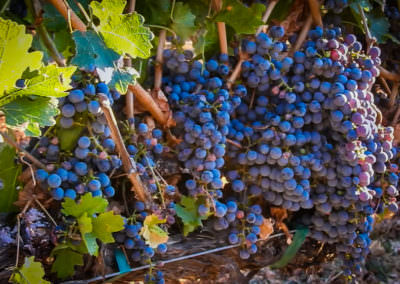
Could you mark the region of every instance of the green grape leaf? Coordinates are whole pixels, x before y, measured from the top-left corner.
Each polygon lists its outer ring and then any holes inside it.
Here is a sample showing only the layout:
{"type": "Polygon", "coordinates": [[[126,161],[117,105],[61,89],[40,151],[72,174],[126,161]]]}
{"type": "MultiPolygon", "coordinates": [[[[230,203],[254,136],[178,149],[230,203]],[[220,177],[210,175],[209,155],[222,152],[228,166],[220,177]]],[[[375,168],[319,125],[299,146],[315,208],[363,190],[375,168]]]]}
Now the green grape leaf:
{"type": "Polygon", "coordinates": [[[136,11],[144,16],[146,20],[149,24],[156,25],[165,26],[169,26],[171,21],[170,17],[171,1],[169,0],[148,0],[144,1],[137,1],[136,6],[136,11]]]}
{"type": "Polygon", "coordinates": [[[194,32],[195,30],[195,26],[194,22],[196,17],[192,13],[189,5],[185,4],[181,2],[177,2],[175,5],[173,13],[173,17],[171,27],[175,32],[175,33],[179,36],[184,40],[191,36],[194,32]]]}
{"type": "Polygon", "coordinates": [[[390,39],[392,41],[396,44],[400,45],[400,40],[396,38],[393,34],[388,33],[383,35],[385,39],[386,41],[386,39],[390,39]]]}
{"type": "Polygon", "coordinates": [[[88,253],[91,255],[97,256],[98,254],[99,247],[97,243],[96,238],[93,234],[94,233],[87,233],[83,235],[82,236],[82,237],[86,246],[88,253]]]}
{"type": "Polygon", "coordinates": [[[58,51],[62,54],[64,58],[68,58],[74,55],[75,44],[71,34],[67,29],[64,29],[60,30],[56,31],[58,32],[54,32],[54,42],[56,46],[58,51]]]}
{"type": "Polygon", "coordinates": [[[168,233],[166,232],[158,226],[158,224],[162,224],[166,222],[166,219],[159,219],[155,214],[151,214],[146,217],[143,223],[143,226],[140,232],[140,233],[143,237],[148,245],[153,248],[156,248],[159,244],[166,243],[168,240],[168,233]]]}
{"type": "Polygon", "coordinates": [[[1,41],[0,50],[0,100],[4,95],[5,91],[15,87],[16,82],[27,68],[33,70],[39,68],[41,65],[42,53],[37,51],[33,52],[28,52],[32,42],[32,35],[25,34],[25,28],[23,25],[19,25],[14,22],[0,18],[0,43],[1,41]]]}
{"type": "Polygon", "coordinates": [[[139,74],[136,70],[136,69],[128,67],[123,67],[125,68],[115,68],[110,82],[108,83],[109,87],[114,88],[119,92],[124,95],[127,91],[129,83],[130,84],[135,84],[136,80],[139,76],[139,74]]]}
{"type": "Polygon", "coordinates": [[[29,284],[33,283],[38,284],[50,284],[50,282],[43,279],[44,275],[45,277],[45,272],[40,262],[35,262],[34,260],[34,256],[30,256],[32,257],[26,257],[23,266],[15,271],[13,273],[10,279],[10,282],[14,283],[23,284],[29,284]]]}
{"type": "MultiPolygon", "coordinates": [[[[75,266],[81,266],[84,264],[83,259],[83,254],[76,252],[69,248],[60,249],[56,249],[57,247],[51,252],[56,258],[52,266],[51,271],[57,273],[58,278],[64,279],[75,274],[75,266]]],[[[31,282],[34,283],[36,282],[31,282]]]]}
{"type": "Polygon", "coordinates": [[[293,0],[282,0],[278,1],[271,14],[269,18],[270,19],[268,22],[272,19],[276,20],[280,22],[286,19],[289,14],[291,10],[287,7],[291,7],[293,3],[293,0]]]}
{"type": "Polygon", "coordinates": [[[252,34],[256,32],[257,28],[261,25],[263,25],[262,16],[265,10],[265,5],[259,3],[253,4],[249,7],[245,6],[244,4],[237,0],[228,0],[224,1],[224,5],[222,9],[218,14],[215,19],[217,21],[224,22],[233,28],[236,34],[252,34]]]}
{"type": "Polygon", "coordinates": [[[77,219],[79,228],[82,235],[84,235],[93,231],[92,219],[89,217],[88,217],[86,212],[78,218],[77,219]]]}
{"type": "Polygon", "coordinates": [[[182,196],[180,203],[176,205],[176,213],[182,221],[184,225],[184,236],[186,236],[197,228],[202,226],[202,220],[208,219],[209,213],[205,216],[200,216],[198,213],[198,208],[200,204],[204,203],[199,199],[191,198],[193,197],[182,196]]]}
{"type": "Polygon", "coordinates": [[[91,2],[90,6],[92,9],[93,13],[100,21],[98,28],[107,46],[120,54],[128,54],[133,57],[147,58],[152,54],[150,53],[152,46],[151,41],[154,37],[149,28],[143,26],[144,18],[135,12],[128,14],[123,14],[126,3],[124,0],[104,0],[100,3],[95,1],[91,2]]]}
{"type": "Polygon", "coordinates": [[[281,268],[287,265],[295,256],[297,252],[300,248],[304,242],[309,232],[309,228],[300,228],[302,229],[297,229],[294,236],[291,244],[287,248],[281,258],[276,262],[269,267],[273,268],[281,268]]]}
{"type": "Polygon", "coordinates": [[[6,117],[6,124],[10,127],[19,127],[23,126],[25,130],[25,134],[29,136],[40,136],[41,132],[40,127],[50,126],[55,124],[54,116],[58,114],[58,100],[54,98],[38,97],[25,97],[16,99],[1,107],[1,109],[4,113],[6,117]]]}
{"type": "Polygon", "coordinates": [[[0,105],[5,101],[10,101],[10,98],[13,99],[18,97],[34,95],[38,96],[49,97],[63,97],[68,95],[67,90],[71,88],[70,84],[72,75],[76,70],[76,66],[62,67],[58,67],[54,64],[42,67],[36,72],[25,73],[22,78],[25,79],[25,88],[19,88],[15,87],[6,92],[7,94],[6,96],[0,99],[0,105]]]}
{"type": "Polygon", "coordinates": [[[16,149],[3,143],[2,145],[0,142],[0,159],[1,163],[0,172],[0,179],[3,184],[3,189],[0,190],[0,212],[6,213],[17,210],[12,204],[17,200],[18,195],[18,191],[16,190],[16,186],[19,185],[18,176],[20,175],[22,166],[18,163],[19,164],[15,163],[16,149]]]}
{"type": "Polygon", "coordinates": [[[354,0],[350,2],[350,8],[355,12],[358,14],[359,14],[359,9],[358,5],[360,5],[362,9],[366,12],[370,12],[372,9],[373,8],[369,0],[354,0]]]}
{"type": "Polygon", "coordinates": [[[70,63],[86,69],[90,69],[93,65],[99,68],[109,67],[114,65],[114,61],[118,60],[120,56],[114,51],[106,46],[102,38],[97,34],[93,31],[89,31],[85,32],[75,31],[72,36],[76,46],[76,55],[72,59],[70,63]]]}
{"type": "Polygon", "coordinates": [[[123,218],[119,215],[114,215],[114,211],[109,211],[104,213],[103,213],[96,217],[97,218],[92,218],[93,228],[93,235],[104,243],[111,243],[115,241],[111,233],[120,231],[124,229],[124,223],[123,218]]]}
{"type": "MultiPolygon", "coordinates": [[[[67,22],[65,19],[52,4],[45,2],[43,6],[44,13],[43,14],[43,21],[48,31],[56,32],[62,30],[67,30],[68,27],[67,22]]],[[[83,14],[79,8],[77,3],[81,3],[82,7],[88,7],[90,0],[66,0],[70,8],[82,19],[83,14]]]]}
{"type": "Polygon", "coordinates": [[[76,144],[83,131],[88,127],[86,127],[87,123],[87,113],[84,113],[80,115],[75,115],[74,120],[75,124],[70,128],[62,128],[61,125],[57,124],[57,129],[56,127],[57,135],[57,136],[60,142],[60,146],[61,150],[68,151],[72,151],[76,146],[76,144]]]}
{"type": "Polygon", "coordinates": [[[385,43],[386,41],[386,36],[389,32],[389,29],[390,25],[387,18],[384,15],[381,11],[377,11],[375,9],[372,13],[367,13],[366,17],[368,18],[368,25],[372,36],[373,36],[377,39],[378,43],[385,43]]]}
{"type": "Polygon", "coordinates": [[[97,213],[101,213],[105,212],[106,208],[108,205],[108,201],[100,196],[93,197],[91,193],[87,193],[82,196],[78,203],[70,198],[65,199],[65,200],[62,204],[62,210],[61,208],[62,213],[68,216],[70,215],[78,218],[86,213],[90,216],[97,213]]]}
{"type": "Polygon", "coordinates": [[[204,56],[202,57],[207,57],[208,53],[214,54],[218,52],[219,44],[217,29],[216,24],[208,20],[206,20],[206,22],[205,27],[203,31],[197,39],[194,45],[196,55],[197,54],[201,54],[204,56]]]}

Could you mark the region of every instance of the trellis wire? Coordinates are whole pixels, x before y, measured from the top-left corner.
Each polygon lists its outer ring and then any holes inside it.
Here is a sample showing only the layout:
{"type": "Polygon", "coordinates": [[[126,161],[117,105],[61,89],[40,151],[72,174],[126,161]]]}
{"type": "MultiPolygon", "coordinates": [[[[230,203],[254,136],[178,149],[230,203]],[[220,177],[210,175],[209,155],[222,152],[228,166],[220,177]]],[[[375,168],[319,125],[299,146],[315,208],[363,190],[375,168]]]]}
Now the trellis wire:
{"type": "MultiPolygon", "coordinates": [[[[171,259],[163,261],[153,264],[146,265],[133,268],[128,271],[124,272],[117,272],[108,274],[104,276],[98,276],[87,280],[69,281],[61,283],[63,284],[85,284],[100,280],[105,280],[113,277],[120,276],[133,272],[142,270],[147,269],[151,267],[155,267],[162,262],[163,265],[192,258],[200,256],[218,252],[241,246],[241,244],[235,244],[233,245],[229,245],[200,252],[171,259]]],[[[269,236],[266,241],[273,239],[278,237],[285,236],[285,233],[280,233],[269,236]]],[[[295,230],[290,231],[290,233],[294,233],[297,231],[295,230]]]]}

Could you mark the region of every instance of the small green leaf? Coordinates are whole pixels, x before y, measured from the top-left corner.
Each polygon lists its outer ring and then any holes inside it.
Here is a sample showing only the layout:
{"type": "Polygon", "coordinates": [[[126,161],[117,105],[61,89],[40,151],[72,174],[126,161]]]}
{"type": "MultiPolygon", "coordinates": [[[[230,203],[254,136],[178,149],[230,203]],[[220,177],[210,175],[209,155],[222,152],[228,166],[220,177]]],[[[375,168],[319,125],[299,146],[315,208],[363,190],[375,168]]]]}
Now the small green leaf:
{"type": "Polygon", "coordinates": [[[216,17],[216,21],[224,22],[233,28],[236,34],[254,34],[259,26],[264,24],[262,20],[262,16],[265,10],[265,5],[259,3],[253,4],[249,7],[245,6],[244,4],[237,0],[228,0],[224,1],[224,5],[220,13],[216,17]]]}
{"type": "Polygon", "coordinates": [[[39,68],[41,65],[42,53],[37,51],[29,53],[28,50],[30,49],[32,41],[32,35],[25,34],[25,26],[19,25],[14,22],[0,18],[0,43],[1,41],[0,50],[0,100],[2,97],[4,92],[14,87],[17,80],[21,78],[22,73],[28,68],[32,70],[39,68]]]}
{"type": "Polygon", "coordinates": [[[372,9],[373,8],[369,1],[370,0],[352,0],[350,3],[350,8],[356,12],[358,14],[360,14],[359,10],[359,6],[357,5],[360,5],[362,9],[366,12],[370,12],[372,9]]]}
{"type": "Polygon", "coordinates": [[[82,133],[86,128],[87,120],[87,113],[82,114],[84,115],[75,115],[74,120],[75,124],[70,128],[62,128],[61,125],[57,124],[57,137],[59,138],[60,142],[60,146],[61,150],[68,151],[72,151],[76,146],[76,144],[82,133]]]}
{"type": "Polygon", "coordinates": [[[74,55],[75,50],[75,44],[71,33],[66,29],[61,29],[63,30],[59,30],[54,33],[54,42],[56,46],[58,51],[65,57],[63,58],[68,58],[74,55]]]}
{"type": "Polygon", "coordinates": [[[152,47],[151,42],[153,35],[149,28],[143,26],[144,18],[135,12],[128,14],[122,14],[126,5],[126,1],[122,0],[103,0],[101,3],[94,1],[90,5],[94,14],[100,21],[98,29],[102,35],[107,46],[122,55],[126,53],[135,58],[136,57],[147,58],[151,55],[150,51],[152,47]]]}
{"type": "Polygon", "coordinates": [[[302,229],[297,229],[293,238],[292,243],[288,246],[280,260],[279,260],[270,266],[272,268],[281,268],[287,265],[295,256],[297,252],[300,248],[304,242],[309,232],[309,228],[300,228],[302,229]]]}
{"type": "Polygon", "coordinates": [[[77,219],[79,228],[82,235],[84,235],[87,233],[93,232],[91,231],[93,230],[92,219],[89,217],[88,217],[86,212],[78,218],[77,219]]]}
{"type": "Polygon", "coordinates": [[[389,29],[390,25],[387,18],[384,15],[381,11],[374,11],[366,15],[368,19],[368,25],[370,29],[372,36],[376,37],[378,42],[381,43],[385,43],[386,39],[385,35],[389,34],[389,29]]]}
{"type": "Polygon", "coordinates": [[[108,201],[102,197],[96,196],[98,197],[93,197],[91,193],[87,193],[82,196],[78,203],[70,198],[65,199],[65,200],[62,204],[62,210],[61,208],[62,213],[68,216],[70,215],[78,218],[86,213],[90,216],[97,213],[103,213],[108,205],[108,201]]]}
{"type": "Polygon", "coordinates": [[[0,144],[0,159],[1,163],[0,172],[0,179],[3,183],[4,188],[0,190],[0,212],[10,212],[16,209],[12,204],[17,200],[18,194],[16,187],[19,183],[17,179],[21,172],[21,165],[15,163],[16,152],[15,148],[9,146],[4,144],[0,144]]]}
{"type": "Polygon", "coordinates": [[[91,255],[97,256],[98,254],[98,250],[99,248],[97,243],[96,238],[93,234],[94,233],[89,233],[82,235],[82,237],[86,246],[88,253],[91,255]]]}
{"type": "Polygon", "coordinates": [[[194,22],[196,17],[192,13],[189,5],[185,4],[181,2],[177,2],[175,5],[174,9],[172,22],[171,27],[176,33],[178,35],[184,40],[191,36],[194,32],[195,30],[195,26],[194,22]]]}
{"type": "Polygon", "coordinates": [[[115,241],[111,233],[120,231],[124,229],[124,223],[123,218],[119,215],[114,215],[114,211],[110,211],[101,214],[95,218],[92,219],[93,225],[93,235],[104,243],[111,243],[115,241]]]}
{"type": "Polygon", "coordinates": [[[58,100],[54,98],[38,97],[26,97],[22,98],[19,98],[1,107],[1,109],[4,113],[6,117],[6,124],[11,127],[19,127],[24,123],[26,126],[25,134],[29,136],[40,136],[41,132],[40,127],[50,126],[55,124],[54,116],[58,114],[58,100]]]}
{"type": "Polygon", "coordinates": [[[287,8],[292,6],[293,0],[281,0],[279,1],[278,1],[269,18],[270,20],[272,19],[276,20],[280,22],[286,19],[289,14],[291,10],[287,8]]]}
{"type": "Polygon", "coordinates": [[[382,35],[385,36],[383,37],[389,39],[395,43],[396,44],[400,45],[400,40],[398,39],[393,35],[389,33],[382,35]]]}
{"type": "Polygon", "coordinates": [[[146,217],[141,230],[140,233],[146,241],[146,242],[150,247],[155,248],[160,244],[165,243],[168,241],[168,233],[166,232],[158,226],[158,224],[162,224],[166,222],[166,219],[159,219],[157,215],[153,214],[151,214],[146,217]]]}
{"type": "Polygon", "coordinates": [[[85,32],[75,31],[72,36],[76,46],[76,55],[72,59],[70,63],[89,70],[92,66],[96,66],[97,68],[112,67],[114,66],[114,62],[119,59],[119,55],[111,49],[106,46],[102,38],[97,34],[93,31],[89,31],[85,32]]]}
{"type": "MultiPolygon", "coordinates": [[[[65,278],[74,275],[75,271],[75,267],[76,265],[81,266],[84,264],[83,259],[83,255],[77,252],[76,252],[69,248],[67,248],[63,249],[53,250],[52,254],[54,254],[56,258],[52,266],[52,267],[51,271],[57,273],[58,278],[64,279],[65,278]]],[[[36,282],[31,282],[34,283],[36,282]]]]}
{"type": "Polygon", "coordinates": [[[198,215],[198,208],[200,204],[203,204],[203,202],[192,197],[182,196],[180,203],[176,205],[176,213],[181,219],[184,225],[184,236],[193,231],[198,227],[202,226],[202,220],[207,219],[209,215],[203,216],[198,215]]]}
{"type": "Polygon", "coordinates": [[[45,277],[45,272],[40,262],[35,262],[34,260],[34,256],[30,256],[32,257],[26,258],[24,263],[22,267],[13,272],[13,273],[10,279],[10,282],[14,283],[23,284],[29,284],[33,283],[38,284],[50,284],[50,282],[43,279],[44,275],[45,277]]]}
{"type": "Polygon", "coordinates": [[[150,24],[155,25],[165,26],[169,26],[170,22],[170,18],[171,0],[147,0],[145,1],[137,1],[136,6],[136,10],[145,17],[146,21],[150,24]]]}
{"type": "Polygon", "coordinates": [[[206,58],[208,54],[214,54],[219,51],[218,50],[219,46],[219,42],[217,30],[215,23],[211,21],[207,20],[206,21],[205,27],[203,32],[197,39],[194,46],[196,55],[197,54],[203,54],[206,58]]]}
{"type": "Polygon", "coordinates": [[[125,67],[123,68],[118,68],[114,69],[114,70],[111,81],[108,84],[110,88],[114,88],[119,92],[122,94],[126,94],[128,87],[129,84],[135,84],[136,80],[139,76],[139,73],[133,68],[125,67]]]}

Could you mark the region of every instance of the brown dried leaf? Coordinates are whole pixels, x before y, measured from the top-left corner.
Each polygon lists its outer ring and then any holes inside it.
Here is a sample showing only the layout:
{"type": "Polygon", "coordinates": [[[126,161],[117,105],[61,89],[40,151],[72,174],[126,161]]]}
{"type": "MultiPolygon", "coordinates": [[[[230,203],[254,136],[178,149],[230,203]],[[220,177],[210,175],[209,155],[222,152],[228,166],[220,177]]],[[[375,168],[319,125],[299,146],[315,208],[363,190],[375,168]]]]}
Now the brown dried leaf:
{"type": "Polygon", "coordinates": [[[50,194],[46,192],[41,188],[38,185],[34,186],[33,180],[30,180],[19,193],[18,196],[18,200],[13,204],[18,207],[23,208],[26,204],[27,202],[32,200],[33,196],[42,203],[44,207],[48,207],[50,203],[53,199],[50,198],[50,194]]]}
{"type": "Polygon", "coordinates": [[[278,24],[283,27],[284,27],[286,36],[287,35],[289,35],[300,30],[303,25],[304,21],[301,21],[300,19],[304,12],[305,5],[305,1],[301,0],[296,0],[291,7],[291,9],[288,16],[287,16],[285,20],[279,23],[278,21],[273,21],[274,24],[278,24]]]}
{"type": "Polygon", "coordinates": [[[398,124],[396,124],[394,128],[394,136],[393,145],[396,146],[399,144],[400,140],[400,123],[398,124]]]}
{"type": "Polygon", "coordinates": [[[173,136],[172,132],[168,129],[166,132],[168,144],[169,146],[173,147],[181,143],[182,141],[182,139],[178,138],[174,135],[173,136]]]}
{"type": "Polygon", "coordinates": [[[145,121],[148,127],[150,133],[155,127],[156,127],[154,119],[150,116],[146,116],[145,119],[145,121]]]}
{"type": "Polygon", "coordinates": [[[172,127],[176,125],[176,121],[174,120],[172,111],[169,111],[168,114],[167,123],[166,121],[166,126],[167,128],[172,127]]]}
{"type": "Polygon", "coordinates": [[[265,240],[273,233],[274,229],[273,230],[273,225],[270,219],[263,218],[263,223],[260,227],[260,233],[259,235],[261,240],[265,240]]]}
{"type": "Polygon", "coordinates": [[[158,90],[153,90],[151,93],[151,95],[156,103],[159,105],[160,109],[164,112],[169,112],[170,110],[169,103],[168,105],[168,100],[164,93],[160,89],[158,90]]]}
{"type": "Polygon", "coordinates": [[[166,179],[167,183],[170,185],[176,186],[182,177],[181,174],[175,174],[171,176],[170,176],[167,178],[166,179]]]}
{"type": "Polygon", "coordinates": [[[275,219],[277,222],[281,222],[288,217],[287,210],[283,208],[275,207],[271,207],[270,210],[271,214],[275,219]]]}

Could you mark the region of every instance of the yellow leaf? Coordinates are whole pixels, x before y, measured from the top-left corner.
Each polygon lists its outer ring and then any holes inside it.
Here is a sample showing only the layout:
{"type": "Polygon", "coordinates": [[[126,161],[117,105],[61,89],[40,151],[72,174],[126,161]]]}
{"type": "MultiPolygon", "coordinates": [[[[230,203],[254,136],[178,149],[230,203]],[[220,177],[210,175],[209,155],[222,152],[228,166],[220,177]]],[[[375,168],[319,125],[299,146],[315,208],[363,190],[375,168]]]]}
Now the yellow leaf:
{"type": "Polygon", "coordinates": [[[166,243],[168,240],[168,233],[162,229],[157,225],[160,224],[164,223],[167,221],[164,219],[160,219],[154,214],[147,216],[143,224],[143,226],[140,232],[140,233],[143,237],[148,245],[153,248],[156,248],[159,244],[166,243]]]}

